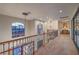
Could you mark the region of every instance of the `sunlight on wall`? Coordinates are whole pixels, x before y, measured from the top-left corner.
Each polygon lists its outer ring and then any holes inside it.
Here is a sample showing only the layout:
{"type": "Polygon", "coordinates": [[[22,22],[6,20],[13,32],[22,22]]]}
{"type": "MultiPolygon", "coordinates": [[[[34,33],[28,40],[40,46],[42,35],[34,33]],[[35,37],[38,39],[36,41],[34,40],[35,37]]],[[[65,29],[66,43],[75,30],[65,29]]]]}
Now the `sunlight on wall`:
{"type": "Polygon", "coordinates": [[[43,26],[43,32],[48,32],[46,31],[50,29],[51,30],[58,30],[58,20],[54,20],[50,19],[48,21],[44,22],[37,21],[35,22],[36,32],[37,34],[37,26],[38,24],[42,24],[43,26]]]}
{"type": "Polygon", "coordinates": [[[50,30],[48,29],[53,30],[58,30],[58,20],[52,20],[50,21],[50,20],[44,23],[44,29],[46,33],[48,31],[46,30],[50,30]]]}

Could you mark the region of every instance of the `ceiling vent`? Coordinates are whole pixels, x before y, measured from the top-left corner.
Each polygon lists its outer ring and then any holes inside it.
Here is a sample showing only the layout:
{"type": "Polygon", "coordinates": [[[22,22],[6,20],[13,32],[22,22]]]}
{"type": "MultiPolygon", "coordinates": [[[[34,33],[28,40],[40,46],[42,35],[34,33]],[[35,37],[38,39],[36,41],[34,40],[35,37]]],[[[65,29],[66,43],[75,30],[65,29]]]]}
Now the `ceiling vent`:
{"type": "Polygon", "coordinates": [[[66,20],[70,17],[68,16],[63,16],[65,17],[60,17],[60,19],[65,19],[66,20]]]}

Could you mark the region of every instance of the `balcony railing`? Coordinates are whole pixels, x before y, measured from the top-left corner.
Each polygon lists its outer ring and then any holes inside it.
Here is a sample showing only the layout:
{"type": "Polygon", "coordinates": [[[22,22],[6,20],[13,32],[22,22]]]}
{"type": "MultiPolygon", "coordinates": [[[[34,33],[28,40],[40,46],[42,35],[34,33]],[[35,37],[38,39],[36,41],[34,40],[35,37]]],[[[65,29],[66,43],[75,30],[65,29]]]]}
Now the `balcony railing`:
{"type": "Polygon", "coordinates": [[[58,35],[58,31],[54,31],[50,33],[45,33],[38,35],[34,35],[26,37],[13,40],[2,42],[0,44],[0,55],[33,55],[35,52],[35,42],[38,37],[39,37],[39,39],[43,40],[42,45],[44,45],[47,39],[48,42],[50,39],[54,39],[57,35],[58,37],[57,33],[58,35]]]}

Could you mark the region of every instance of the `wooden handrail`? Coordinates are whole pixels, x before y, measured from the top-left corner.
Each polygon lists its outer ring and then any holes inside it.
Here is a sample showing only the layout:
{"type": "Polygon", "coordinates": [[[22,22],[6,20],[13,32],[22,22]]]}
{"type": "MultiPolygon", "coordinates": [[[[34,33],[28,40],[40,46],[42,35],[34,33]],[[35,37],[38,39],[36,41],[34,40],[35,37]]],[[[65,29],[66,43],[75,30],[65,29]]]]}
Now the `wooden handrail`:
{"type": "Polygon", "coordinates": [[[12,40],[4,41],[5,42],[0,42],[0,44],[2,44],[10,42],[16,41],[28,38],[41,35],[48,34],[46,33],[42,33],[44,34],[34,35],[33,35],[25,37],[12,40]]]}
{"type": "MultiPolygon", "coordinates": [[[[26,44],[31,44],[33,42],[33,46],[34,44],[34,42],[33,41],[29,42],[23,43],[21,41],[21,40],[24,41],[29,39],[33,37],[34,37],[45,34],[44,32],[43,34],[35,35],[25,37],[12,40],[1,42],[0,41],[0,45],[2,45],[3,47],[3,51],[0,52],[0,54],[7,52],[10,53],[8,52],[14,50],[15,47],[14,46],[14,42],[18,42],[17,41],[21,42],[23,44],[20,45],[21,47],[25,44],[28,45],[26,44]],[[9,48],[6,50],[5,51],[5,47],[4,44],[5,46],[8,42],[10,44],[11,42],[13,47],[9,48]]],[[[18,46],[18,45],[16,46],[17,48],[18,46]]],[[[34,48],[32,49],[34,50],[34,48]]],[[[34,51],[33,52],[34,55],[34,51]]],[[[1,48],[2,48],[2,47],[1,46],[1,48]]],[[[22,48],[21,49],[22,51],[22,48]]]]}
{"type": "MultiPolygon", "coordinates": [[[[30,41],[32,42],[29,42],[20,46],[14,47],[16,48],[20,47],[24,45],[27,45],[35,41],[30,41]]],[[[5,53],[5,52],[13,50],[12,48],[9,49],[5,51],[1,52],[0,53],[0,54],[5,53]]]]}
{"type": "MultiPolygon", "coordinates": [[[[24,45],[32,44],[33,45],[33,54],[34,54],[34,49],[35,47],[34,47],[34,38],[38,37],[39,36],[47,35],[48,36],[48,34],[50,34],[53,35],[51,34],[52,32],[48,32],[48,33],[42,33],[42,34],[38,34],[38,35],[31,35],[31,36],[23,37],[23,38],[18,38],[19,39],[9,40],[10,41],[0,42],[0,45],[2,45],[2,47],[3,48],[2,51],[0,52],[1,55],[2,53],[8,52],[9,55],[9,51],[13,50],[13,52],[16,47],[18,47],[19,45],[17,45],[18,44],[17,42],[21,42],[19,43],[20,44],[21,50],[22,53],[21,54],[23,54],[23,47],[24,47],[24,45]],[[5,45],[8,43],[8,49],[6,49],[5,45]],[[12,47],[10,48],[11,45],[9,44],[12,43],[12,47]],[[17,43],[16,45],[14,43],[17,43]],[[29,39],[29,40],[28,39],[29,39]],[[31,40],[30,40],[31,39],[31,40]],[[33,39],[33,40],[32,40],[33,39]],[[33,43],[33,44],[32,43],[33,43]],[[6,50],[5,49],[6,49],[6,50]]],[[[49,39],[49,37],[47,39],[49,39]]],[[[45,38],[42,38],[45,39],[45,38]]],[[[44,41],[44,40],[43,40],[44,41]]],[[[14,53],[13,54],[14,54],[14,53]]]]}

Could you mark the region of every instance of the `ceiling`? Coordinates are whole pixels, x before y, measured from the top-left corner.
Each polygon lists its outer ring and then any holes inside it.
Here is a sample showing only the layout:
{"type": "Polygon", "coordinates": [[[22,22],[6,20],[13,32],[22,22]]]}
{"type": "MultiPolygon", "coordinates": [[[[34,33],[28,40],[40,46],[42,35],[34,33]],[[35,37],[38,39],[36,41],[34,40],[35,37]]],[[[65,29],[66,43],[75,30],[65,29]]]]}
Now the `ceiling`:
{"type": "Polygon", "coordinates": [[[63,3],[64,4],[60,3],[61,4],[53,3],[1,3],[0,6],[0,14],[11,16],[20,18],[24,18],[24,15],[22,15],[23,12],[27,12],[25,13],[30,12],[32,13],[28,15],[27,18],[28,19],[32,19],[36,18],[40,19],[45,20],[48,18],[50,18],[54,20],[59,20],[61,16],[62,17],[69,16],[69,18],[70,20],[73,16],[76,10],[79,5],[79,4],[75,4],[69,3],[70,4],[66,3],[65,4],[63,3]],[[58,11],[63,11],[61,13],[58,11]]]}

